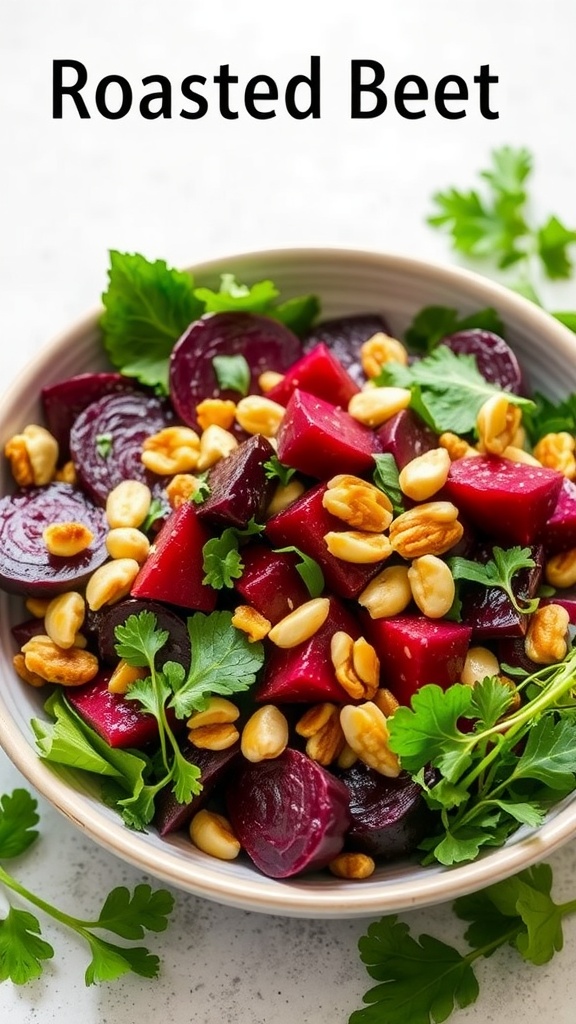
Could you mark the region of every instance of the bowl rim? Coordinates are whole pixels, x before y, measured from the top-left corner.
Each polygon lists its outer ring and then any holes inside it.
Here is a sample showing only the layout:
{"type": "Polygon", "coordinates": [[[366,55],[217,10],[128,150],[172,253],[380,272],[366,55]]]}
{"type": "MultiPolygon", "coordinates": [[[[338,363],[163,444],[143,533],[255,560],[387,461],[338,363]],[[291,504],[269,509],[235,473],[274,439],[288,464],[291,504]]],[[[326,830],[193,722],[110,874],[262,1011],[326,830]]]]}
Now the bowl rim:
{"type": "MultiPolygon", "coordinates": [[[[448,869],[433,870],[422,877],[394,878],[352,883],[346,888],[335,878],[310,886],[297,878],[284,881],[266,879],[255,870],[252,878],[238,877],[222,873],[222,862],[190,864],[190,870],[184,870],[186,862],[174,855],[169,844],[159,848],[142,842],[140,836],[87,802],[84,792],[73,788],[40,759],[18,724],[14,722],[0,692],[0,745],[27,781],[61,813],[92,840],[134,866],[183,891],[239,909],[291,916],[333,918],[360,917],[436,904],[478,889],[511,875],[550,854],[576,835],[576,813],[573,805],[560,806],[540,828],[486,854],[474,861],[448,869]]],[[[572,361],[576,352],[576,338],[565,326],[524,297],[487,278],[466,268],[361,248],[313,247],[302,246],[249,251],[195,263],[188,268],[199,277],[217,274],[226,266],[246,271],[279,260],[295,265],[301,260],[323,260],[342,267],[352,261],[363,261],[367,266],[408,275],[423,275],[439,283],[473,290],[477,298],[496,305],[505,318],[507,308],[513,315],[519,331],[524,323],[541,329],[572,361]]],[[[95,331],[102,306],[72,324],[40,348],[35,356],[3,392],[4,403],[12,403],[47,370],[62,347],[95,331]]],[[[1,594],[0,605],[5,610],[9,595],[1,594]]]]}

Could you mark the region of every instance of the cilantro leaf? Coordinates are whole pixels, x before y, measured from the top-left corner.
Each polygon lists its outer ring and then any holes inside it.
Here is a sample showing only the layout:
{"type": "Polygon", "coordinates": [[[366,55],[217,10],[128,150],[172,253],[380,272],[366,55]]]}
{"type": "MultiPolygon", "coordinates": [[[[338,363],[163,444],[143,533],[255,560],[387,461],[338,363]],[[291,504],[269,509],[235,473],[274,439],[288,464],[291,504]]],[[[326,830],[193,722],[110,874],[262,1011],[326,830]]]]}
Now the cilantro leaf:
{"type": "Polygon", "coordinates": [[[290,298],[275,306],[268,314],[283,324],[291,330],[299,337],[303,337],[310,328],[320,312],[320,304],[318,298],[313,295],[290,298]]]}
{"type": "Polygon", "coordinates": [[[282,486],[287,486],[293,475],[297,472],[295,468],[287,466],[280,462],[277,455],[272,455],[269,460],[264,463],[264,469],[267,479],[274,480],[278,480],[282,486]]]}
{"type": "Polygon", "coordinates": [[[548,277],[552,279],[565,279],[570,277],[574,265],[568,255],[568,247],[576,242],[576,231],[566,228],[557,217],[551,216],[548,220],[539,230],[537,235],[538,251],[541,260],[545,268],[548,277]]]}
{"type": "Polygon", "coordinates": [[[204,545],[202,551],[204,576],[202,582],[218,590],[225,588],[233,588],[233,580],[241,578],[243,571],[243,565],[239,550],[239,540],[237,532],[234,528],[226,528],[220,537],[210,539],[204,545]]]}
{"type": "Polygon", "coordinates": [[[503,337],[505,333],[505,327],[499,315],[494,309],[490,308],[479,310],[462,318],[454,308],[433,305],[425,307],[419,311],[405,333],[405,342],[412,351],[424,354],[431,352],[442,339],[454,333],[471,328],[478,328],[490,331],[503,337]]]}
{"type": "Polygon", "coordinates": [[[106,898],[95,925],[106,929],[126,939],[134,940],[143,938],[146,930],[157,932],[165,931],[168,923],[168,917],[174,908],[174,897],[166,890],[154,890],[147,884],[142,883],[136,886],[133,892],[123,886],[113,889],[106,898]]]}
{"type": "Polygon", "coordinates": [[[15,789],[12,793],[3,795],[0,799],[0,859],[6,859],[20,855],[36,840],[39,833],[33,829],[38,824],[37,801],[33,799],[28,791],[23,789],[15,789]]]}
{"type": "Polygon", "coordinates": [[[446,690],[435,684],[426,684],[418,689],[412,699],[412,707],[399,706],[389,720],[390,747],[400,758],[403,768],[411,772],[418,772],[429,763],[435,765],[442,761],[444,754],[456,751],[467,760],[470,738],[457,727],[458,720],[464,716],[469,716],[472,703],[472,688],[461,684],[455,684],[446,690]]]}
{"type": "Polygon", "coordinates": [[[220,389],[237,391],[244,396],[248,394],[251,378],[251,372],[247,361],[243,355],[239,354],[213,356],[212,363],[220,389]]]}
{"type": "Polygon", "coordinates": [[[533,398],[534,406],[524,414],[523,422],[530,440],[534,446],[545,434],[565,431],[571,434],[576,434],[576,393],[572,393],[562,400],[557,402],[539,393],[534,393],[533,398]]]}
{"type": "Polygon", "coordinates": [[[118,642],[115,645],[116,653],[132,667],[150,667],[159,651],[164,647],[169,637],[168,631],[157,629],[157,617],[152,612],[144,610],[138,614],[131,614],[124,622],[116,626],[115,635],[118,642]]]}
{"type": "Polygon", "coordinates": [[[521,614],[530,614],[538,608],[539,598],[519,602],[512,585],[513,578],[520,569],[535,567],[535,562],[530,549],[517,546],[507,549],[494,546],[492,550],[492,557],[484,564],[458,556],[446,560],[455,580],[465,580],[478,583],[487,587],[495,587],[503,589],[515,610],[521,614]]]}
{"type": "Polygon", "coordinates": [[[238,282],[234,274],[224,272],[220,279],[220,289],[216,292],[206,287],[196,287],[193,294],[204,304],[205,312],[241,311],[256,314],[265,314],[279,295],[278,290],[272,282],[268,280],[260,281],[250,287],[238,282]]]}
{"type": "Polygon", "coordinates": [[[293,545],[282,548],[273,549],[279,553],[294,553],[299,557],[295,567],[306,586],[311,598],[315,598],[320,596],[324,590],[325,584],[324,576],[320,565],[312,558],[293,545]]]}
{"type": "Polygon", "coordinates": [[[158,975],[159,967],[159,959],[144,947],[130,947],[118,946],[87,931],[85,935],[92,954],[92,958],[85,972],[85,982],[87,986],[104,981],[114,981],[126,974],[132,972],[142,977],[153,978],[158,975]]]}
{"type": "Polygon", "coordinates": [[[163,518],[166,514],[166,509],[161,499],[157,497],[153,497],[147,514],[140,528],[141,532],[148,533],[154,524],[154,523],[163,518]]]}
{"type": "Polygon", "coordinates": [[[7,916],[0,920],[0,982],[9,979],[15,984],[21,985],[41,976],[43,969],[40,961],[51,958],[55,955],[52,947],[40,937],[40,926],[37,918],[27,911],[10,907],[7,916]]]}
{"type": "Polygon", "coordinates": [[[573,787],[576,770],[576,720],[566,717],[556,721],[548,715],[536,721],[528,733],[526,745],[514,770],[513,779],[527,778],[539,780],[549,787],[562,790],[573,787]]]}
{"type": "Polygon", "coordinates": [[[372,455],[376,464],[372,479],[374,484],[389,498],[393,508],[394,514],[398,515],[405,511],[404,502],[404,496],[399,483],[399,470],[394,457],[391,453],[372,455]]]}
{"type": "Polygon", "coordinates": [[[477,729],[489,729],[497,723],[511,706],[514,700],[514,694],[510,686],[505,683],[497,676],[493,676],[477,681],[472,689],[472,697],[469,714],[477,720],[477,729]]]}
{"type": "Polygon", "coordinates": [[[189,324],[202,314],[204,306],[194,294],[193,282],[190,274],[169,268],[164,260],[150,262],[140,255],[111,251],[108,286],[102,298],[105,309],[100,321],[105,349],[112,364],[126,376],[136,377],[141,383],[157,388],[163,394],[168,394],[168,359],[175,343],[189,324]]]}
{"type": "Polygon", "coordinates": [[[208,472],[206,471],[200,474],[196,477],[197,484],[196,485],[196,489],[192,495],[191,498],[192,503],[198,505],[202,504],[209,496],[212,491],[208,482],[208,472]]]}

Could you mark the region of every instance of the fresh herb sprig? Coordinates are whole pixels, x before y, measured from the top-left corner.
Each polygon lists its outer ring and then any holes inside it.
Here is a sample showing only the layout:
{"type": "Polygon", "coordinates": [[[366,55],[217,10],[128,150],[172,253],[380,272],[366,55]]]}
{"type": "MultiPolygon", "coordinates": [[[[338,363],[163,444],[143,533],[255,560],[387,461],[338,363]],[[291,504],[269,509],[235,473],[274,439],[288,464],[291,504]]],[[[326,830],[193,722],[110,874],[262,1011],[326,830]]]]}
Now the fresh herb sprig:
{"type": "Polygon", "coordinates": [[[241,540],[251,536],[260,534],[265,528],[251,519],[245,528],[227,527],[219,537],[212,538],[205,543],[202,550],[204,575],[202,583],[208,585],[217,590],[233,588],[235,579],[241,578],[244,567],[240,551],[241,540]]]}
{"type": "Polygon", "coordinates": [[[538,597],[520,602],[515,593],[512,583],[516,573],[523,569],[534,568],[536,564],[530,549],[516,546],[506,550],[494,545],[491,558],[484,564],[457,555],[446,560],[456,581],[464,580],[477,583],[487,587],[496,587],[504,591],[516,611],[521,614],[530,614],[535,611],[539,603],[538,597]]]}
{"type": "Polygon", "coordinates": [[[549,865],[542,863],[523,871],[514,877],[494,884],[477,893],[457,899],[452,906],[456,915],[469,924],[464,936],[470,947],[465,953],[428,934],[413,937],[408,926],[396,916],[385,917],[369,925],[367,933],[359,939],[360,956],[370,977],[379,982],[364,995],[366,1006],[351,1013],[349,1024],[428,1024],[444,1021],[459,1007],[463,1008],[476,1002],[480,989],[474,970],[474,963],[506,946],[513,947],[523,960],[538,966],[548,963],[563,944],[562,920],[576,911],[576,900],[558,904],[552,898],[552,871],[549,865]]]}
{"type": "MultiPolygon", "coordinates": [[[[93,919],[82,919],[64,912],[27,889],[0,865],[0,884],[82,938],[88,945],[92,957],[85,972],[85,985],[114,980],[130,972],[148,978],[157,977],[160,959],[143,946],[118,944],[105,937],[106,933],[131,941],[141,940],[147,931],[158,933],[166,929],[174,904],[173,896],[166,889],[152,890],[148,884],[137,885],[132,893],[125,887],[117,887],[108,894],[98,916],[93,919]]],[[[39,919],[29,911],[10,905],[6,916],[0,919],[0,981],[10,980],[19,986],[40,977],[43,972],[43,962],[55,956],[53,946],[43,938],[39,919]]],[[[0,860],[17,857],[26,851],[39,837],[35,827],[38,823],[37,801],[23,788],[0,797],[0,860]]]]}

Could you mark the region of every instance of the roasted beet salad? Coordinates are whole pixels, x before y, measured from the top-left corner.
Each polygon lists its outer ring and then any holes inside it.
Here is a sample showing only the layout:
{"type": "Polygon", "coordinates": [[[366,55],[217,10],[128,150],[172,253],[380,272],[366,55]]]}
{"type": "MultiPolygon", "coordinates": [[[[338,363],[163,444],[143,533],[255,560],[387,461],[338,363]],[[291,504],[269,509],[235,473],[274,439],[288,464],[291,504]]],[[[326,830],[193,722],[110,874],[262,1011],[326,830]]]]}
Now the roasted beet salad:
{"type": "Polygon", "coordinates": [[[442,337],[438,306],[419,311],[401,340],[383,310],[324,321],[315,296],[281,299],[270,280],[247,287],[226,273],[218,290],[196,285],[191,276],[136,256],[113,253],[101,329],[110,369],[49,384],[42,390],[43,424],[27,424],[4,444],[16,488],[0,500],[0,585],[26,604],[14,632],[14,667],[23,684],[46,689],[45,713],[32,722],[41,758],[99,776],[103,801],[117,808],[128,828],[157,830],[161,837],[185,829],[198,849],[219,858],[247,857],[265,874],[277,879],[324,868],[343,879],[368,879],[378,863],[407,856],[448,865],[476,858],[486,846],[501,845],[519,827],[537,828],[548,809],[576,786],[576,471],[573,398],[555,405],[526,380],[493,309],[461,319],[451,310],[452,333],[442,337]]]}

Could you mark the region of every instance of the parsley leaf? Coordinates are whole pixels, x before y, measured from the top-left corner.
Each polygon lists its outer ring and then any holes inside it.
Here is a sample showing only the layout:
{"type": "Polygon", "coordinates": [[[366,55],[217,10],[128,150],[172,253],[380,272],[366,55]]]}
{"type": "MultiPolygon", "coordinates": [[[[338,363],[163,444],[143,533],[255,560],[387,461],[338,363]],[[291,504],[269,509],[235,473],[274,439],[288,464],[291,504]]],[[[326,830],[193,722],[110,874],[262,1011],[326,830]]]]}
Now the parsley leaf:
{"type": "Polygon", "coordinates": [[[148,533],[153,525],[160,519],[164,518],[166,511],[164,504],[159,497],[153,497],[147,514],[145,519],[141,525],[140,530],[145,533],[148,533]]]}
{"type": "Polygon", "coordinates": [[[20,855],[34,842],[38,835],[34,828],[39,820],[37,812],[37,803],[25,789],[15,789],[11,795],[7,794],[0,798],[0,859],[6,859],[20,855]]]}
{"type": "Polygon", "coordinates": [[[491,558],[484,564],[458,556],[446,560],[455,580],[466,580],[478,583],[488,587],[495,587],[503,589],[515,610],[521,614],[530,614],[535,611],[539,603],[540,598],[519,602],[513,589],[512,582],[513,578],[518,571],[524,568],[532,568],[536,565],[530,549],[517,546],[507,549],[494,546],[491,558]]]}
{"type": "Polygon", "coordinates": [[[40,961],[54,957],[54,949],[40,937],[40,926],[37,918],[27,911],[10,907],[7,916],[0,920],[0,982],[9,979],[15,984],[21,985],[41,976],[43,969],[40,961]]]}
{"type": "Polygon", "coordinates": [[[324,590],[325,584],[323,573],[319,564],[312,558],[293,545],[282,548],[273,549],[278,553],[294,553],[299,557],[295,567],[306,586],[311,598],[315,598],[320,596],[324,590]]]}
{"type": "Polygon", "coordinates": [[[212,586],[216,590],[233,587],[235,579],[241,578],[244,567],[239,550],[241,539],[261,533],[264,527],[252,519],[244,529],[229,527],[224,530],[220,537],[212,538],[203,545],[203,567],[204,571],[203,584],[212,586]]]}
{"type": "Polygon", "coordinates": [[[231,390],[239,392],[243,396],[247,396],[250,385],[251,375],[249,366],[244,356],[240,354],[234,355],[222,355],[213,357],[212,362],[219,387],[224,390],[231,390]]]}
{"type": "Polygon", "coordinates": [[[267,479],[274,480],[278,480],[282,486],[286,486],[296,472],[295,468],[287,466],[280,462],[277,455],[273,455],[269,460],[264,463],[264,469],[267,479]]]}
{"type": "Polygon", "coordinates": [[[505,327],[499,315],[494,309],[488,308],[477,311],[465,317],[460,317],[457,310],[442,306],[427,306],[419,311],[405,333],[405,342],[412,351],[426,354],[432,351],[441,340],[451,334],[470,328],[479,328],[490,331],[503,337],[505,333],[505,327]]]}
{"type": "Polygon", "coordinates": [[[405,511],[404,502],[404,496],[399,483],[399,470],[394,457],[391,453],[373,455],[376,466],[372,477],[374,485],[380,489],[389,499],[393,508],[394,515],[398,515],[405,511]]]}
{"type": "Polygon", "coordinates": [[[538,253],[544,265],[548,277],[552,279],[564,279],[569,278],[574,265],[568,255],[568,249],[576,240],[576,231],[566,228],[556,216],[551,216],[547,222],[540,228],[537,234],[538,248],[538,253]]]}
{"type": "Polygon", "coordinates": [[[197,505],[201,504],[209,497],[211,490],[208,480],[208,470],[196,476],[196,489],[192,495],[191,498],[192,503],[197,505]]]}
{"type": "Polygon", "coordinates": [[[280,293],[272,282],[268,280],[261,281],[250,287],[238,282],[234,274],[225,273],[221,275],[219,291],[216,292],[206,287],[197,287],[194,291],[195,296],[204,304],[205,312],[240,311],[261,314],[266,313],[280,293]]]}
{"type": "Polygon", "coordinates": [[[533,398],[533,408],[528,410],[523,417],[523,424],[526,429],[530,442],[534,445],[547,434],[565,431],[571,434],[576,434],[576,393],[572,393],[558,403],[539,393],[534,393],[533,398]]]}

